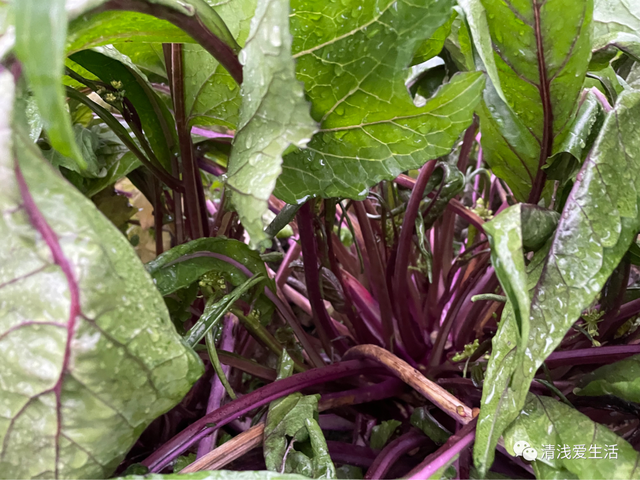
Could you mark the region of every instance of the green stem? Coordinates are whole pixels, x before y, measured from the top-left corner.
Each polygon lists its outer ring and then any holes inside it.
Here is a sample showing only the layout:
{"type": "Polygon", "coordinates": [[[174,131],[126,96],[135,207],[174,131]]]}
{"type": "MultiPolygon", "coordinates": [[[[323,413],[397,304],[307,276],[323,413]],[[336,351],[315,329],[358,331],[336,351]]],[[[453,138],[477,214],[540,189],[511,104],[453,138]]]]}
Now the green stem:
{"type": "Polygon", "coordinates": [[[205,335],[205,338],[207,349],[211,363],[223,386],[231,399],[235,400],[237,397],[224,372],[218,356],[215,345],[215,340],[213,334],[213,330],[209,329],[205,335]]]}

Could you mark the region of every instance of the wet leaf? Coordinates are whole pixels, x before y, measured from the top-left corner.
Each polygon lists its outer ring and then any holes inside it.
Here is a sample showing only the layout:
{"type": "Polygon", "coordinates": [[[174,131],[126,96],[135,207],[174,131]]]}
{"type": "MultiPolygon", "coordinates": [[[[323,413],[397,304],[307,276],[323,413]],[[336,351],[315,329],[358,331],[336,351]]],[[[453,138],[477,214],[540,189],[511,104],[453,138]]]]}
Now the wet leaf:
{"type": "MultiPolygon", "coordinates": [[[[608,115],[594,146],[580,172],[565,205],[555,234],[547,244],[549,251],[545,253],[546,247],[538,252],[528,267],[531,272],[528,276],[527,290],[531,289],[531,308],[526,310],[526,300],[522,299],[520,311],[529,313],[529,333],[524,354],[516,351],[524,346],[519,341],[517,325],[513,316],[504,315],[493,341],[493,352],[488,366],[474,452],[476,465],[481,472],[491,464],[496,443],[504,428],[514,419],[524,404],[531,380],[544,360],[558,345],[568,330],[596,297],[613,271],[627,251],[640,226],[639,198],[636,185],[640,170],[640,136],[639,132],[640,92],[626,91],[621,94],[615,107],[608,115]]],[[[508,275],[498,276],[507,294],[512,290],[522,292],[522,275],[521,266],[508,275]]],[[[514,253],[514,265],[518,262],[514,253]]]]}
{"type": "Polygon", "coordinates": [[[127,240],[81,193],[74,189],[44,160],[22,126],[9,138],[13,84],[11,75],[5,70],[0,76],[0,131],[0,208],[5,213],[0,220],[1,241],[0,256],[0,348],[4,352],[0,360],[0,394],[4,410],[0,440],[0,472],[11,478],[57,477],[66,478],[108,478],[150,422],[178,403],[203,371],[202,363],[177,335],[160,296],[127,240]]]}
{"type": "Polygon", "coordinates": [[[289,32],[289,0],[266,0],[259,3],[251,23],[250,37],[240,55],[240,59],[244,62],[243,73],[244,77],[241,93],[243,99],[237,132],[234,138],[229,164],[227,184],[231,191],[231,200],[248,234],[254,247],[270,242],[264,231],[262,216],[268,209],[268,202],[282,168],[282,154],[291,144],[303,149],[317,128],[309,113],[309,106],[304,97],[303,86],[296,78],[294,61],[291,55],[291,36],[289,32]]]}
{"type": "Polygon", "coordinates": [[[451,18],[452,1],[420,0],[416,2],[386,0],[382,2],[365,2],[349,0],[329,4],[312,0],[299,0],[292,3],[291,29],[294,35],[293,53],[297,61],[298,78],[305,82],[305,90],[312,104],[312,117],[321,124],[321,131],[314,136],[307,149],[286,154],[276,194],[290,204],[309,196],[363,198],[368,187],[384,179],[391,179],[403,171],[420,167],[429,160],[449,153],[460,134],[471,123],[473,111],[484,84],[483,76],[478,73],[457,75],[423,107],[415,107],[404,85],[415,50],[451,18]]]}
{"type": "Polygon", "coordinates": [[[93,176],[98,176],[98,172],[88,165],[76,143],[69,115],[66,108],[65,94],[62,79],[64,70],[65,46],[67,31],[67,13],[65,9],[65,0],[21,0],[14,3],[16,40],[15,52],[23,67],[34,95],[44,126],[52,146],[63,155],[73,160],[80,171],[86,171],[93,176]]]}
{"type": "Polygon", "coordinates": [[[504,433],[505,446],[511,455],[515,455],[514,448],[518,442],[525,442],[537,452],[537,458],[531,463],[537,478],[621,479],[637,478],[640,455],[631,445],[604,426],[594,422],[586,416],[574,409],[549,397],[539,397],[529,393],[522,412],[504,433]]]}
{"type": "Polygon", "coordinates": [[[453,23],[457,17],[458,13],[455,9],[448,21],[438,28],[430,38],[421,44],[413,58],[411,65],[416,65],[425,62],[438,55],[443,49],[446,39],[450,35],[453,23]]]}
{"type": "MultiPolygon", "coordinates": [[[[255,275],[262,274],[268,287],[275,291],[273,280],[268,279],[265,265],[257,252],[252,250],[245,244],[239,241],[220,237],[214,238],[202,238],[173,248],[146,264],[147,270],[151,275],[162,296],[166,296],[180,289],[190,286],[207,274],[207,284],[222,283],[223,287],[226,281],[235,287],[242,285],[247,279],[246,275],[241,270],[224,259],[228,258],[243,265],[255,275]]],[[[250,295],[246,295],[242,298],[252,302],[253,308],[263,324],[268,324],[273,310],[273,303],[262,293],[254,300],[250,295]]]]}
{"type": "MultiPolygon", "coordinates": [[[[328,452],[328,448],[321,429],[318,424],[318,405],[319,395],[313,395],[305,396],[297,392],[274,401],[270,403],[265,427],[263,448],[266,465],[268,470],[286,473],[300,473],[312,478],[336,478],[335,468],[328,452]]],[[[283,350],[278,371],[277,380],[289,377],[293,370],[293,362],[285,350],[283,350]]]]}
{"type": "MultiPolygon", "coordinates": [[[[93,50],[86,50],[73,55],[69,58],[99,78],[107,85],[118,85],[114,93],[122,95],[134,105],[135,113],[127,113],[128,109],[124,108],[123,115],[128,115],[133,119],[132,123],[139,124],[155,156],[160,163],[167,171],[171,171],[171,147],[177,143],[173,118],[170,112],[143,76],[128,64],[130,60],[111,47],[99,47],[93,50]]],[[[124,106],[118,106],[122,110],[124,106]]]]}
{"type": "Polygon", "coordinates": [[[640,31],[640,4],[634,0],[594,0],[594,12],[593,16],[594,22],[594,37],[596,40],[604,36],[617,32],[636,33],[640,31]]]}
{"type": "Polygon", "coordinates": [[[583,377],[580,381],[581,388],[576,389],[575,393],[579,395],[591,396],[604,395],[613,395],[635,403],[640,403],[640,355],[636,355],[625,359],[599,368],[583,377]]]}
{"type": "Polygon", "coordinates": [[[448,440],[451,435],[451,433],[434,418],[426,407],[419,407],[414,410],[410,418],[411,424],[419,429],[432,440],[439,445],[443,444],[448,440]]]}
{"type": "Polygon", "coordinates": [[[401,425],[401,421],[393,420],[382,421],[379,425],[374,426],[372,429],[370,441],[370,447],[375,450],[381,450],[386,445],[397,429],[401,425]]]}
{"type": "Polygon", "coordinates": [[[516,5],[504,0],[465,0],[465,11],[470,22],[476,46],[493,85],[484,92],[484,103],[480,110],[483,152],[486,160],[497,175],[505,179],[519,200],[526,200],[540,168],[553,153],[555,146],[563,142],[578,108],[578,97],[582,88],[590,57],[591,35],[592,0],[549,0],[543,4],[532,0],[523,1],[516,5]]]}

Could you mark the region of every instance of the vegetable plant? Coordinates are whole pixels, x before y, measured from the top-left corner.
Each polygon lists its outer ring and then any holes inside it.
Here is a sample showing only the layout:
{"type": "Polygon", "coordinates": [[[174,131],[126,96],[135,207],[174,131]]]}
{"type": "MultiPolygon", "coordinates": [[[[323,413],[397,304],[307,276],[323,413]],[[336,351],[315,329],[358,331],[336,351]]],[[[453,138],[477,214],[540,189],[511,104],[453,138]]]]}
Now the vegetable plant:
{"type": "Polygon", "coordinates": [[[640,3],[627,0],[3,0],[0,11],[0,478],[171,478],[200,479],[405,478],[640,478],[640,435],[640,3]]]}

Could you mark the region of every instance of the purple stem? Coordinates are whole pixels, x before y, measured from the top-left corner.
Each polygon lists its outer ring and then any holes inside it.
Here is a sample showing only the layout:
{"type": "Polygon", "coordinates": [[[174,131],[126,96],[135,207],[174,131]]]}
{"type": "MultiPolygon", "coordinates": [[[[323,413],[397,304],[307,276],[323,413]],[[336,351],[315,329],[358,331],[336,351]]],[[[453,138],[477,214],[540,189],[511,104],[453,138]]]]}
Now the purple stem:
{"type": "MultiPolygon", "coordinates": [[[[226,393],[226,391],[219,377],[214,374],[211,381],[212,385],[206,411],[208,415],[219,408],[226,393]]],[[[235,338],[233,334],[234,326],[233,316],[227,315],[224,320],[223,328],[219,348],[228,351],[233,351],[235,347],[235,338]]],[[[198,447],[197,458],[200,458],[212,450],[216,444],[218,433],[218,429],[210,435],[202,439],[198,447]]],[[[228,377],[230,368],[223,364],[222,369],[225,375],[228,377]]]]}
{"type": "Polygon", "coordinates": [[[476,421],[475,420],[464,426],[459,432],[450,437],[448,441],[434,453],[430,455],[414,469],[409,474],[408,480],[420,480],[430,478],[436,471],[445,466],[452,461],[454,457],[474,440],[475,436],[476,421]]]}
{"type": "Polygon", "coordinates": [[[309,300],[313,313],[313,319],[321,341],[327,355],[332,359],[332,345],[336,346],[341,355],[349,348],[344,339],[340,338],[327,312],[320,290],[319,267],[317,253],[317,246],[313,222],[312,202],[306,202],[298,212],[297,217],[306,283],[309,300]]]}
{"type": "Polygon", "coordinates": [[[350,444],[349,443],[333,441],[327,441],[328,449],[331,457],[334,462],[352,465],[363,468],[367,468],[372,464],[376,457],[376,452],[369,447],[350,444]]]}
{"type": "Polygon", "coordinates": [[[320,403],[326,407],[334,408],[341,405],[350,405],[361,404],[393,397],[400,395],[405,391],[405,384],[401,381],[395,378],[391,378],[376,384],[345,391],[333,393],[323,394],[320,403]]]}
{"type": "Polygon", "coordinates": [[[345,377],[366,374],[383,374],[385,369],[372,365],[369,361],[355,360],[336,363],[319,369],[314,369],[271,383],[229,403],[206,415],[175,436],[159,448],[155,452],[142,462],[153,473],[159,472],[173,460],[194,444],[220,427],[260,406],[265,405],[276,399],[312,386],[337,380],[345,377]]]}
{"type": "Polygon", "coordinates": [[[567,365],[602,364],[606,364],[620,360],[632,355],[640,354],[640,345],[622,345],[620,346],[604,346],[600,347],[565,351],[551,353],[544,363],[550,368],[554,368],[567,365]]]}
{"type": "Polygon", "coordinates": [[[402,340],[412,357],[416,359],[423,355],[426,347],[420,336],[415,334],[414,322],[410,314],[409,305],[405,298],[408,291],[407,275],[412,244],[415,222],[427,183],[437,164],[437,160],[432,160],[422,167],[411,195],[407,206],[398,243],[397,254],[394,275],[394,297],[398,319],[398,324],[402,340]]]}
{"type": "Polygon", "coordinates": [[[431,440],[421,432],[415,429],[413,429],[391,442],[380,452],[371,466],[368,470],[364,478],[367,479],[378,479],[385,478],[385,474],[398,459],[413,449],[420,447],[431,442],[431,440]]]}

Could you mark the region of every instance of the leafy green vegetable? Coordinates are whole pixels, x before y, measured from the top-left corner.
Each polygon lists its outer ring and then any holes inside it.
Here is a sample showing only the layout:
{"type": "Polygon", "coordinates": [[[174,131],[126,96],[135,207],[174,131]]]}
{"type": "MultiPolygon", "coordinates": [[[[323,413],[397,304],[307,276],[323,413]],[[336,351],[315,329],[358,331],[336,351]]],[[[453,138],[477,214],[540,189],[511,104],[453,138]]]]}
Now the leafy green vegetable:
{"type": "Polygon", "coordinates": [[[640,29],[640,5],[634,0],[594,0],[594,12],[593,16],[594,22],[594,37],[597,41],[600,37],[610,34],[618,32],[637,33],[640,29]]]}
{"type": "Polygon", "coordinates": [[[436,420],[430,413],[426,407],[419,407],[414,410],[410,418],[410,421],[412,425],[418,428],[433,441],[438,444],[443,444],[448,440],[451,435],[451,433],[436,420]]]}
{"type": "MultiPolygon", "coordinates": [[[[212,285],[228,282],[235,287],[242,285],[247,279],[246,275],[238,268],[225,260],[226,257],[243,265],[255,275],[261,274],[268,288],[275,290],[274,282],[268,277],[265,265],[258,253],[252,250],[245,244],[236,240],[218,237],[214,238],[202,238],[173,248],[145,265],[162,296],[166,296],[180,289],[191,285],[206,274],[211,278],[206,278],[206,283],[212,285]]],[[[263,323],[267,324],[273,311],[273,303],[262,293],[254,300],[249,294],[245,294],[245,299],[253,303],[254,311],[259,317],[263,323]]]]}
{"type": "Polygon", "coordinates": [[[530,310],[526,308],[522,287],[523,282],[522,265],[515,252],[518,248],[516,238],[509,243],[513,258],[511,266],[499,265],[503,274],[497,272],[505,292],[517,292],[521,318],[529,316],[529,337],[519,341],[519,330],[513,316],[504,316],[493,342],[493,352],[488,366],[474,453],[476,465],[482,473],[491,464],[494,448],[500,435],[522,407],[532,378],[544,360],[557,346],[584,309],[590,305],[626,252],[640,226],[639,202],[636,179],[640,174],[640,138],[638,127],[640,108],[640,92],[626,90],[619,98],[615,108],[609,113],[593,148],[579,174],[563,210],[555,235],[548,243],[548,253],[543,258],[546,249],[540,250],[530,265],[529,287],[533,287],[530,310]]]}
{"type": "Polygon", "coordinates": [[[640,403],[640,355],[636,355],[625,359],[599,368],[583,377],[580,381],[581,388],[576,389],[575,393],[579,395],[591,396],[598,395],[613,395],[635,403],[640,403]]]}
{"type": "MultiPolygon", "coordinates": [[[[185,108],[187,116],[191,125],[214,126],[219,125],[234,129],[238,126],[241,101],[240,88],[221,64],[199,45],[186,45],[183,47],[185,86],[185,108]]],[[[233,0],[214,6],[216,11],[224,21],[238,43],[243,47],[249,35],[251,18],[256,10],[257,0],[233,0]]]]}
{"type": "Polygon", "coordinates": [[[76,143],[70,119],[67,112],[63,85],[61,81],[64,69],[65,42],[67,31],[67,14],[65,8],[65,0],[21,0],[14,3],[16,35],[15,51],[24,68],[30,86],[34,93],[36,101],[45,129],[53,147],[66,157],[73,159],[79,170],[86,171],[93,176],[98,176],[98,172],[88,165],[76,143]]]}
{"type": "Polygon", "coordinates": [[[167,108],[152,89],[145,78],[124,62],[129,60],[110,47],[99,47],[93,50],[84,50],[73,55],[69,58],[101,79],[105,84],[114,87],[114,92],[108,91],[102,95],[108,102],[110,97],[114,97],[110,103],[116,104],[125,116],[129,115],[132,123],[143,131],[156,158],[167,171],[171,171],[171,148],[176,142],[175,128],[172,117],[167,108]],[[136,112],[130,112],[126,104],[121,105],[117,99],[118,93],[130,101],[136,112]]]}
{"type": "Polygon", "coordinates": [[[516,443],[525,442],[537,451],[537,457],[532,464],[537,478],[568,478],[593,479],[637,478],[640,455],[632,446],[605,427],[592,421],[586,416],[574,409],[549,397],[538,397],[528,393],[523,411],[504,433],[505,447],[513,456],[516,443]]]}
{"type": "Polygon", "coordinates": [[[392,419],[392,420],[383,421],[378,425],[374,426],[372,429],[370,441],[370,447],[375,450],[379,450],[383,448],[399,426],[401,425],[401,422],[392,419]]]}
{"type": "Polygon", "coordinates": [[[252,245],[256,246],[269,239],[263,230],[262,216],[268,209],[268,200],[281,173],[282,153],[292,144],[303,149],[316,130],[316,125],[309,113],[309,104],[305,101],[302,85],[295,77],[295,64],[291,54],[291,37],[289,33],[289,2],[285,0],[266,0],[259,3],[251,23],[250,37],[240,57],[244,64],[243,70],[244,78],[241,93],[243,100],[241,108],[238,130],[234,138],[229,165],[227,184],[231,189],[231,199],[245,228],[250,236],[252,245]]]}
{"type": "Polygon", "coordinates": [[[432,37],[425,41],[418,49],[412,60],[411,64],[416,65],[425,62],[438,55],[443,49],[446,39],[450,35],[453,23],[457,19],[458,13],[455,9],[447,22],[441,26],[433,33],[432,37]]]}
{"type": "MultiPolygon", "coordinates": [[[[312,478],[336,478],[335,468],[329,454],[324,436],[318,424],[318,405],[319,395],[304,396],[298,392],[271,402],[265,427],[263,451],[267,468],[272,471],[287,473],[292,472],[302,474],[312,478]]],[[[278,379],[288,378],[293,370],[293,362],[287,352],[283,350],[278,371],[278,379]]]]}
{"type": "Polygon", "coordinates": [[[190,464],[194,462],[196,459],[196,454],[192,453],[189,454],[184,456],[179,456],[176,460],[174,464],[174,472],[179,472],[190,464]]]}
{"type": "Polygon", "coordinates": [[[498,175],[505,179],[519,200],[527,199],[533,185],[537,190],[534,195],[540,196],[543,186],[539,172],[553,152],[555,145],[561,144],[566,136],[578,106],[578,99],[590,59],[592,0],[550,0],[542,4],[532,0],[523,1],[516,5],[504,0],[482,0],[484,11],[477,0],[465,1],[467,17],[474,20],[470,23],[478,51],[493,85],[485,91],[483,105],[479,112],[481,120],[482,142],[487,161],[498,175]]]}
{"type": "Polygon", "coordinates": [[[21,125],[9,139],[13,84],[11,74],[5,70],[0,75],[0,126],[3,133],[0,143],[0,208],[5,213],[0,220],[0,264],[0,347],[4,353],[0,359],[0,396],[3,400],[3,428],[0,437],[0,471],[12,477],[105,478],[112,474],[144,429],[157,417],[178,403],[203,371],[201,362],[176,333],[161,298],[126,238],[80,193],[74,189],[44,160],[21,125]]]}
{"type": "Polygon", "coordinates": [[[415,107],[405,87],[406,70],[418,46],[433,35],[451,16],[452,1],[420,0],[416,2],[386,0],[378,3],[349,0],[328,4],[314,0],[293,2],[291,27],[294,37],[293,49],[299,79],[304,81],[306,93],[312,104],[312,117],[321,124],[320,132],[314,136],[307,149],[290,153],[284,157],[283,172],[277,183],[276,194],[290,204],[309,196],[362,198],[370,186],[383,179],[390,179],[405,170],[419,167],[429,160],[448,153],[462,131],[471,123],[473,111],[484,83],[483,75],[476,73],[457,75],[424,107],[415,107]]]}

